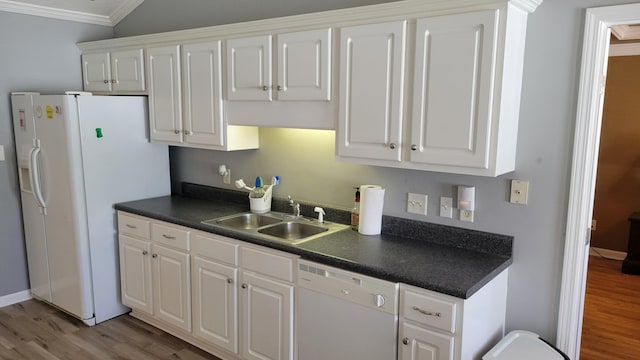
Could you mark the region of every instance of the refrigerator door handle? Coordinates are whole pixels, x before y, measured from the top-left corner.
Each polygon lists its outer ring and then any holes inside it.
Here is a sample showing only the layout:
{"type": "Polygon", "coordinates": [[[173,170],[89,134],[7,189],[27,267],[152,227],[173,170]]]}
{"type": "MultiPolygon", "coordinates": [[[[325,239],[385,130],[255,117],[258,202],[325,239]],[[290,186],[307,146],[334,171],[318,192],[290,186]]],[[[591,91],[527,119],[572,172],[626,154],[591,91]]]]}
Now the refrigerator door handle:
{"type": "Polygon", "coordinates": [[[46,209],[46,204],[43,196],[41,188],[39,172],[38,156],[42,150],[39,148],[32,148],[30,152],[30,160],[29,164],[30,170],[30,177],[31,187],[35,198],[39,206],[46,209]]]}

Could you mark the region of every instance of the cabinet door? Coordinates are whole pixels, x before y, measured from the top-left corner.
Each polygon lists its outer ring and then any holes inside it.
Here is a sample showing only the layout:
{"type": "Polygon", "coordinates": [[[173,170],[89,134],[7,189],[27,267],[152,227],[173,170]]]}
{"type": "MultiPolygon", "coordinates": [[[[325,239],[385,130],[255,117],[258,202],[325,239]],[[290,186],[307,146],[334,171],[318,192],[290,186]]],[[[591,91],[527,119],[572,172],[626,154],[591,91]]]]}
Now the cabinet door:
{"type": "Polygon", "coordinates": [[[213,261],[196,255],[193,260],[192,272],[194,301],[193,306],[194,335],[200,338],[234,353],[238,354],[237,333],[237,269],[213,261]]]}
{"type": "Polygon", "coordinates": [[[399,335],[399,360],[454,360],[454,337],[434,332],[428,330],[406,322],[401,320],[399,335]]]}
{"type": "Polygon", "coordinates": [[[337,154],[341,156],[401,161],[403,110],[403,99],[406,21],[341,28],[340,58],[339,119],[337,134],[337,154]]]}
{"type": "Polygon", "coordinates": [[[154,313],[157,318],[184,330],[191,331],[191,297],[190,274],[190,254],[155,244],[153,256],[155,261],[153,274],[154,280],[154,313]]]}
{"type": "Polygon", "coordinates": [[[254,273],[244,272],[241,275],[241,290],[240,288],[242,336],[240,340],[241,346],[241,355],[243,359],[269,360],[293,360],[293,285],[272,280],[254,273]]]}
{"type": "Polygon", "coordinates": [[[134,49],[132,50],[112,51],[110,55],[111,57],[111,67],[113,90],[116,91],[145,91],[144,70],[144,64],[143,49],[134,49]]]}
{"type": "Polygon", "coordinates": [[[226,44],[227,56],[227,98],[230,100],[253,100],[272,101],[272,39],[271,35],[255,37],[227,40],[226,44]]]}
{"type": "Polygon", "coordinates": [[[185,142],[199,145],[224,146],[223,104],[222,100],[221,69],[221,45],[220,41],[207,42],[209,43],[183,45],[183,71],[185,142]]]}
{"type": "Polygon", "coordinates": [[[136,310],[139,310],[149,314],[153,314],[152,288],[151,275],[152,271],[150,258],[151,248],[151,243],[148,241],[143,241],[124,235],[119,235],[119,254],[121,286],[122,303],[136,310]]]}
{"type": "Polygon", "coordinates": [[[108,52],[102,52],[104,53],[83,54],[82,57],[83,81],[83,87],[85,91],[94,91],[107,92],[112,91],[110,65],[110,57],[108,52]]]}
{"type": "Polygon", "coordinates": [[[489,150],[491,139],[492,99],[497,33],[497,10],[421,19],[417,21],[415,72],[412,121],[412,147],[410,161],[420,163],[471,167],[486,169],[489,165],[489,150]]]}
{"type": "Polygon", "coordinates": [[[278,67],[278,80],[276,87],[278,100],[330,100],[331,80],[331,29],[322,29],[277,35],[278,67]]]}
{"type": "Polygon", "coordinates": [[[170,142],[182,142],[182,119],[181,96],[179,46],[166,46],[168,47],[147,48],[147,54],[149,114],[150,122],[150,136],[152,140],[170,142]]]}

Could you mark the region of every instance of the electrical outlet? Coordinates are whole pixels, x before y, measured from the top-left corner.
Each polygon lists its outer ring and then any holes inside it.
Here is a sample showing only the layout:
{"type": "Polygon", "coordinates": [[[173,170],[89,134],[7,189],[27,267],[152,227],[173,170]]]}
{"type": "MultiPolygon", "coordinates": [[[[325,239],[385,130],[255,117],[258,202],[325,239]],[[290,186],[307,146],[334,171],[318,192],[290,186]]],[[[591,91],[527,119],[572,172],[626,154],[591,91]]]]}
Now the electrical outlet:
{"type": "Polygon", "coordinates": [[[449,197],[441,197],[440,200],[440,216],[443,217],[448,218],[452,218],[452,211],[453,199],[449,197]]]}
{"type": "Polygon", "coordinates": [[[231,170],[227,168],[227,169],[224,175],[223,176],[223,183],[226,184],[230,184],[231,182],[231,170]]]}
{"type": "Polygon", "coordinates": [[[592,222],[591,231],[596,231],[597,225],[597,220],[593,219],[592,222]]]}
{"type": "Polygon", "coordinates": [[[407,212],[416,214],[420,214],[426,216],[427,214],[427,204],[428,196],[423,194],[408,193],[407,202],[407,212]]]}
{"type": "Polygon", "coordinates": [[[467,222],[474,222],[474,211],[466,210],[460,210],[460,221],[467,222]]]}

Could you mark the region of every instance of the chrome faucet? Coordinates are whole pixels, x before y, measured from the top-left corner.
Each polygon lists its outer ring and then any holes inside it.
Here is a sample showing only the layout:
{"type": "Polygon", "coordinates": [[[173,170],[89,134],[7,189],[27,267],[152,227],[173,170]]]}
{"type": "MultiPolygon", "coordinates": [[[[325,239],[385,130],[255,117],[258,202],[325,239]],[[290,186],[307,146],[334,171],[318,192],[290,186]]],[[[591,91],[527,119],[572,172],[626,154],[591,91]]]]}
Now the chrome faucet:
{"type": "Polygon", "coordinates": [[[289,194],[288,199],[289,206],[293,208],[293,215],[295,218],[299,218],[301,216],[300,213],[300,205],[299,203],[295,203],[291,196],[289,194]]]}

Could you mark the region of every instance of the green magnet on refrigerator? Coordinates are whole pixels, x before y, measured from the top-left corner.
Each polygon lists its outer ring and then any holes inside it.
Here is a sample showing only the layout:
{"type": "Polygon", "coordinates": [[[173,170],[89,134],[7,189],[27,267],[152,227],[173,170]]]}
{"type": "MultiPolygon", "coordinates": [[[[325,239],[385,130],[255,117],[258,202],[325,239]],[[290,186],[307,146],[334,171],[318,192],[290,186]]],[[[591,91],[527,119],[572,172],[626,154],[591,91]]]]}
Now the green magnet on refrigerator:
{"type": "Polygon", "coordinates": [[[103,129],[99,128],[94,129],[96,130],[96,137],[98,138],[102,138],[103,136],[102,130],[103,129]]]}

